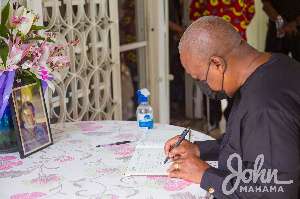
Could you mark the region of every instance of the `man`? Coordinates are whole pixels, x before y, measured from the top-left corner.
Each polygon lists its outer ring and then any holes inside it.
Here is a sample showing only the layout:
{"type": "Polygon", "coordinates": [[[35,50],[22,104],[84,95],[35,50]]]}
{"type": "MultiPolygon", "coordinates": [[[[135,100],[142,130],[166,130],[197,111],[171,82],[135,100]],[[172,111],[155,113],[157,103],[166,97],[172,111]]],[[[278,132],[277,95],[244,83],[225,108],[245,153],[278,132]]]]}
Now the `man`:
{"type": "Polygon", "coordinates": [[[199,183],[200,187],[208,191],[218,198],[298,198],[299,188],[300,161],[299,157],[300,105],[300,64],[286,55],[262,53],[258,51],[244,41],[232,25],[219,17],[209,16],[199,18],[186,31],[181,39],[179,47],[181,60],[185,69],[192,77],[196,79],[201,91],[211,98],[220,99],[236,96],[229,119],[226,132],[217,140],[191,143],[185,140],[177,147],[173,148],[179,137],[172,138],[165,145],[165,154],[176,162],[168,169],[169,177],[176,177],[185,179],[195,183],[199,183]],[[218,160],[218,169],[212,167],[204,162],[208,160],[218,160]]]}
{"type": "Polygon", "coordinates": [[[300,0],[284,0],[286,1],[278,0],[262,0],[263,4],[263,9],[269,17],[268,30],[266,40],[266,45],[265,52],[275,52],[280,53],[287,54],[291,52],[293,58],[300,62],[300,0]],[[276,27],[276,22],[278,23],[283,22],[283,27],[276,27]]]}
{"type": "Polygon", "coordinates": [[[34,107],[32,103],[28,101],[23,104],[21,113],[21,117],[23,121],[23,126],[21,129],[21,134],[24,146],[25,151],[23,152],[25,153],[29,152],[37,148],[42,146],[50,141],[49,138],[47,131],[46,123],[36,123],[35,116],[34,107]]]}
{"type": "MultiPolygon", "coordinates": [[[[190,19],[192,23],[200,17],[205,16],[217,16],[222,18],[231,23],[239,33],[243,40],[247,41],[246,29],[253,17],[255,13],[255,9],[254,0],[235,1],[227,0],[212,1],[200,0],[193,0],[190,6],[190,19]]],[[[209,99],[210,109],[210,120],[211,130],[217,128],[222,117],[221,102],[218,100],[209,99]]],[[[227,122],[228,122],[229,115],[233,104],[234,98],[228,100],[228,104],[224,112],[224,116],[227,122]]],[[[206,98],[207,97],[203,96],[204,102],[204,114],[206,114],[206,98]]]]}

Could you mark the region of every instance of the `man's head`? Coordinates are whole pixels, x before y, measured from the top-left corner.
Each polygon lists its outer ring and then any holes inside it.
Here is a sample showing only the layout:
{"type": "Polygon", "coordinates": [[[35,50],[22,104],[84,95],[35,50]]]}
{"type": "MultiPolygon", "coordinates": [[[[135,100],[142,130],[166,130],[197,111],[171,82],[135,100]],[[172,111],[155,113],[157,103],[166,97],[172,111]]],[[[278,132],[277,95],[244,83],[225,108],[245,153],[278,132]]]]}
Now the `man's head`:
{"type": "Polygon", "coordinates": [[[22,107],[21,115],[22,119],[24,122],[24,126],[26,129],[30,129],[34,128],[36,123],[35,122],[35,113],[33,104],[30,102],[28,101],[24,103],[22,107]]]}
{"type": "Polygon", "coordinates": [[[186,70],[191,76],[199,81],[208,79],[207,81],[213,91],[219,91],[223,89],[223,84],[224,76],[226,81],[225,69],[228,70],[228,61],[232,55],[240,45],[242,41],[241,37],[234,27],[229,23],[221,18],[213,16],[207,16],[200,18],[191,25],[185,32],[181,39],[179,46],[180,55],[182,64],[186,70]]]}

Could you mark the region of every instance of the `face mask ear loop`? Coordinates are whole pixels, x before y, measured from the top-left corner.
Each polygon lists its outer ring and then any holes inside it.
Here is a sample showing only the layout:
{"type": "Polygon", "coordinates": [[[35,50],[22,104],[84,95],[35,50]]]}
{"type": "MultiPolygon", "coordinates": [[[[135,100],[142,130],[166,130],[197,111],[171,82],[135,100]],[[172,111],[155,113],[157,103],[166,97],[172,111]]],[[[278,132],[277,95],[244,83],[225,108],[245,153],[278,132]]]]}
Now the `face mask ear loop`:
{"type": "Polygon", "coordinates": [[[209,65],[206,76],[206,80],[207,82],[207,78],[210,66],[210,62],[209,65]]]}
{"type": "Polygon", "coordinates": [[[224,73],[225,73],[224,71],[223,75],[222,88],[223,91],[224,78],[224,73]]]}

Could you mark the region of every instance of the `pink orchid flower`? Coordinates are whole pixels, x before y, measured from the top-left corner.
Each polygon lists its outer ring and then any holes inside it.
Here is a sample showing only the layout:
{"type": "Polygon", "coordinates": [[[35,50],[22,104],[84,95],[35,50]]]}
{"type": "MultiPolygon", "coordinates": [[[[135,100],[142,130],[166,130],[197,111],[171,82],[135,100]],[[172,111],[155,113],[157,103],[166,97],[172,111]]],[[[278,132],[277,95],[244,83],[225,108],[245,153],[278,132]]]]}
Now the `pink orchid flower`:
{"type": "MultiPolygon", "coordinates": [[[[57,79],[61,79],[61,78],[60,74],[56,71],[55,71],[48,67],[48,65],[50,62],[54,62],[54,64],[56,60],[49,56],[53,53],[50,52],[50,49],[52,49],[50,44],[46,42],[44,42],[41,47],[42,50],[43,51],[39,52],[40,56],[36,56],[34,60],[37,64],[30,68],[30,71],[36,75],[38,77],[36,78],[42,79],[47,82],[48,86],[54,91],[55,89],[54,85],[47,79],[50,77],[56,78],[57,79]]],[[[63,59],[59,57],[58,56],[57,60],[63,59]]]]}
{"type": "Polygon", "coordinates": [[[23,50],[21,49],[17,46],[12,44],[10,40],[11,39],[6,39],[2,37],[0,37],[0,38],[4,40],[4,42],[8,45],[9,49],[9,52],[7,58],[6,65],[6,69],[9,71],[11,71],[19,67],[17,65],[21,59],[23,54],[23,50]]]}

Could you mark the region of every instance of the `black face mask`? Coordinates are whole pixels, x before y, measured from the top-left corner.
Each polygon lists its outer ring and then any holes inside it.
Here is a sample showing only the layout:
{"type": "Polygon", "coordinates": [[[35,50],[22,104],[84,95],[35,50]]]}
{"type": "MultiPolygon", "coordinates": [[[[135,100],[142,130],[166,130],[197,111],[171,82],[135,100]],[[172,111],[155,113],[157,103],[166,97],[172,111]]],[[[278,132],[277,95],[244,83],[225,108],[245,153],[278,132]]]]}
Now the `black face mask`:
{"type": "Polygon", "coordinates": [[[205,95],[214,100],[217,100],[228,99],[228,97],[226,93],[223,89],[224,76],[224,72],[223,75],[222,86],[222,90],[220,91],[215,92],[211,90],[211,89],[207,82],[207,78],[210,65],[209,63],[208,72],[207,70],[206,80],[198,81],[197,80],[197,84],[199,88],[205,95]]]}

